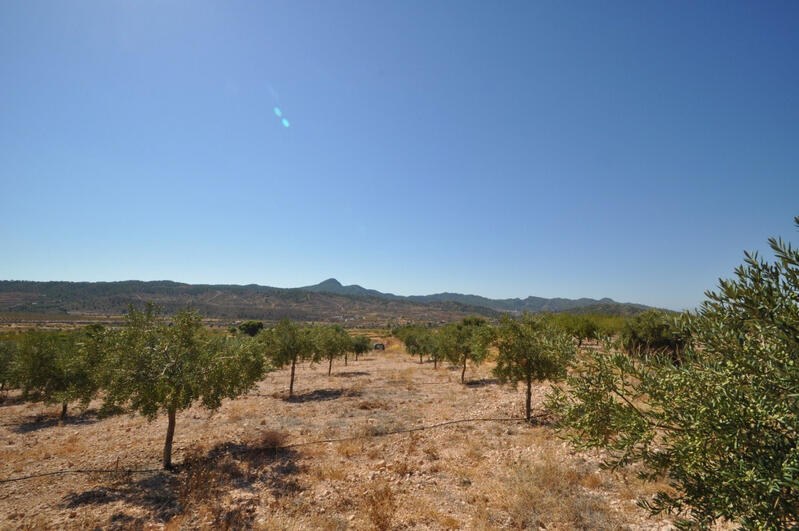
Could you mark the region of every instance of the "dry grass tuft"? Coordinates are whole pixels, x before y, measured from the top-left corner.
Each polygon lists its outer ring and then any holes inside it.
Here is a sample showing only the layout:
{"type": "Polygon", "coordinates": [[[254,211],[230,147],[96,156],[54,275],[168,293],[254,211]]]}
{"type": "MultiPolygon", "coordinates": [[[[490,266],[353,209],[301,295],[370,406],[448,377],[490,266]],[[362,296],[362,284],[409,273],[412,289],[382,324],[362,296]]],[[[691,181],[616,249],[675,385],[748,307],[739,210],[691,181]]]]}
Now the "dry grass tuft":
{"type": "Polygon", "coordinates": [[[258,433],[249,443],[250,446],[257,449],[266,450],[273,450],[285,446],[289,436],[286,433],[275,430],[266,430],[258,433]]]}
{"type": "Polygon", "coordinates": [[[506,478],[501,487],[500,503],[509,515],[513,525],[522,528],[535,528],[555,522],[573,529],[617,529],[621,524],[616,514],[609,509],[607,501],[584,488],[583,483],[591,484],[596,480],[587,478],[594,475],[575,467],[574,463],[568,464],[564,463],[547,454],[540,461],[520,464],[515,473],[506,478]]]}
{"type": "Polygon", "coordinates": [[[382,531],[390,529],[397,509],[397,502],[390,485],[386,482],[378,482],[371,488],[366,497],[366,503],[368,507],[368,511],[369,519],[375,529],[382,531]]]}
{"type": "Polygon", "coordinates": [[[386,403],[380,400],[366,400],[358,403],[358,409],[364,410],[385,409],[388,407],[386,403]]]}
{"type": "Polygon", "coordinates": [[[336,448],[337,453],[342,456],[349,458],[363,453],[364,447],[364,441],[361,439],[355,439],[353,440],[343,441],[338,444],[336,448]]]}

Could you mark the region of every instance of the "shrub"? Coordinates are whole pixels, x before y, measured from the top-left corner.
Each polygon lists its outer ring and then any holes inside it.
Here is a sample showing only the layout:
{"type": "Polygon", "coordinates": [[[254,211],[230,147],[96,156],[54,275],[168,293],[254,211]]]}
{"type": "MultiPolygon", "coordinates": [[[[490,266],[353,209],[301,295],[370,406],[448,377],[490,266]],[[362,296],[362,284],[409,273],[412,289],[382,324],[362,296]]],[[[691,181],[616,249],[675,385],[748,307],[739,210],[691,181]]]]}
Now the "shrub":
{"type": "Polygon", "coordinates": [[[679,357],[686,344],[686,332],[677,323],[676,319],[659,310],[648,310],[627,320],[621,332],[621,340],[622,346],[627,353],[642,356],[667,353],[676,361],[679,357]]]}
{"type": "Polygon", "coordinates": [[[264,329],[264,325],[263,322],[250,320],[242,323],[238,325],[238,329],[249,336],[252,337],[256,336],[260,331],[264,329]]]}

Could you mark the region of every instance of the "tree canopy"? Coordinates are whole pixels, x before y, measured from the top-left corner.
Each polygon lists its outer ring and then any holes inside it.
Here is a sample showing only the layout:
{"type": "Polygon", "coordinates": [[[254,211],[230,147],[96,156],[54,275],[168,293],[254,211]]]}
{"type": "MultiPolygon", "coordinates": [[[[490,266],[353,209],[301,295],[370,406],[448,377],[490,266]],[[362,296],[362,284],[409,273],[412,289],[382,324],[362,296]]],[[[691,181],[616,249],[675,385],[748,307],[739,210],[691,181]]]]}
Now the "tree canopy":
{"type": "Polygon", "coordinates": [[[177,412],[187,408],[196,402],[211,410],[218,408],[224,398],[232,398],[252,388],[268,367],[262,354],[250,338],[228,338],[212,334],[202,327],[201,318],[195,311],[180,311],[169,324],[160,318],[160,312],[151,304],[143,312],[130,308],[126,318],[126,325],[118,335],[114,348],[110,351],[107,375],[107,401],[112,404],[125,405],[152,420],[161,412],[168,414],[168,425],[164,449],[163,466],[171,469],[171,452],[177,412]]]}
{"type": "Polygon", "coordinates": [[[528,421],[531,417],[531,385],[533,381],[550,380],[560,380],[565,378],[568,365],[576,353],[571,337],[545,318],[525,314],[521,318],[515,319],[507,316],[502,319],[501,324],[497,329],[495,342],[498,352],[494,374],[503,382],[525,382],[526,390],[525,414],[528,421]]]}

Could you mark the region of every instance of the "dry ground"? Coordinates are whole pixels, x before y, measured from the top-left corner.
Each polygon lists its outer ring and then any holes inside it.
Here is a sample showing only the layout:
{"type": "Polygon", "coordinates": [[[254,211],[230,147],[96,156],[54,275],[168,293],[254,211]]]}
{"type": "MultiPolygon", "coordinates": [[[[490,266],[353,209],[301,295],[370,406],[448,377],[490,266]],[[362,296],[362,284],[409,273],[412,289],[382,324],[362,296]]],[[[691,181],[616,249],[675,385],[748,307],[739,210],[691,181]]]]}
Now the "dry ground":
{"type": "MultiPolygon", "coordinates": [[[[669,521],[649,519],[635,504],[637,496],[650,494],[654,488],[637,480],[631,471],[609,472],[600,470],[598,455],[573,453],[546,425],[532,426],[517,422],[477,422],[389,436],[387,432],[462,418],[522,416],[524,391],[498,384],[490,375],[491,363],[466,371],[471,385],[460,385],[458,369],[421,364],[388,339],[388,351],[372,353],[346,366],[337,360],[329,378],[326,364],[299,367],[294,399],[287,400],[288,370],[273,371],[250,395],[226,402],[215,414],[195,407],[178,415],[174,460],[185,463],[178,472],[63,474],[0,484],[0,529],[57,528],[101,528],[414,529],[653,529],[670,528],[669,521]],[[273,450],[274,446],[363,435],[361,439],[273,450]]],[[[0,479],[71,469],[159,469],[166,419],[151,422],[127,415],[98,420],[94,403],[85,414],[71,409],[72,417],[61,426],[54,420],[59,408],[13,402],[13,398],[0,406],[0,479]]],[[[540,404],[547,387],[536,387],[533,401],[540,404]]]]}

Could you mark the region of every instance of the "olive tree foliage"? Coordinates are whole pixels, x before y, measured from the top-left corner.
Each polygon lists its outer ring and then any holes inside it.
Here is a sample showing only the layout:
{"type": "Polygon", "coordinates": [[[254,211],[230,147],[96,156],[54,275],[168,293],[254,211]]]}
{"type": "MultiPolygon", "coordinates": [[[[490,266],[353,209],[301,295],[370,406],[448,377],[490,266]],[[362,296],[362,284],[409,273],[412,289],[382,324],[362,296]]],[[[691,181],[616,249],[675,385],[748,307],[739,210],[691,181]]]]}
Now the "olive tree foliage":
{"type": "Polygon", "coordinates": [[[531,390],[533,382],[547,380],[557,381],[566,378],[567,368],[574,357],[576,350],[571,337],[549,320],[527,314],[517,319],[506,316],[502,320],[500,326],[495,329],[495,342],[498,352],[494,373],[503,383],[511,382],[515,385],[522,381],[526,387],[525,415],[528,421],[531,417],[531,390]]]}
{"type": "Polygon", "coordinates": [[[433,340],[432,333],[429,329],[417,326],[404,326],[396,330],[392,333],[404,343],[406,352],[411,355],[419,357],[419,363],[422,364],[424,355],[431,355],[435,349],[435,345],[433,340]]]}
{"type": "Polygon", "coordinates": [[[314,346],[309,329],[300,327],[295,323],[287,319],[283,319],[273,328],[263,334],[263,339],[269,357],[275,366],[280,368],[291,365],[290,377],[289,396],[293,396],[296,366],[298,362],[310,359],[313,354],[314,346]]]}
{"type": "Polygon", "coordinates": [[[93,326],[83,330],[71,331],[57,331],[31,330],[22,335],[11,369],[11,378],[20,388],[25,399],[42,401],[47,404],[61,404],[61,419],[66,418],[68,404],[77,401],[85,408],[98,391],[99,387],[96,370],[101,365],[105,350],[101,346],[105,336],[102,327],[93,326]]]}
{"type": "Polygon", "coordinates": [[[733,279],[721,280],[717,291],[705,293],[707,298],[698,311],[682,318],[692,338],[684,353],[679,367],[667,356],[642,358],[621,352],[591,353],[577,367],[566,389],[552,393],[550,405],[560,416],[559,428],[580,448],[604,448],[610,453],[609,466],[643,463],[646,478],[666,477],[675,489],[672,493],[662,492],[640,503],[653,513],[674,512],[681,516],[681,526],[707,526],[720,519],[736,522],[747,528],[788,529],[799,525],[799,304],[799,252],[781,240],[768,240],[777,260],[771,264],[748,252],[744,264],[737,268],[733,279]]]}
{"type": "Polygon", "coordinates": [[[481,364],[485,359],[488,353],[488,347],[491,341],[491,328],[485,319],[478,317],[467,317],[458,322],[445,325],[439,329],[437,347],[441,355],[455,365],[462,368],[461,375],[461,383],[465,383],[465,373],[468,360],[475,365],[481,364]]]}
{"type": "Polygon", "coordinates": [[[332,372],[332,365],[334,358],[339,357],[349,350],[351,341],[349,334],[342,328],[338,325],[321,325],[313,328],[313,340],[316,359],[327,359],[329,363],[328,372],[329,376],[332,372]]]}
{"type": "Polygon", "coordinates": [[[681,351],[686,347],[688,332],[679,323],[677,319],[662,311],[656,310],[648,310],[628,319],[621,331],[621,345],[628,353],[643,356],[668,353],[675,361],[679,359],[681,351]]]}
{"type": "Polygon", "coordinates": [[[211,410],[217,409],[224,398],[233,398],[251,389],[268,368],[261,351],[250,337],[228,338],[210,332],[203,327],[199,314],[191,311],[180,311],[169,324],[164,321],[155,307],[149,304],[143,312],[130,308],[124,326],[109,353],[105,376],[106,400],[114,406],[126,406],[151,420],[164,412],[169,417],[163,455],[163,465],[166,470],[172,468],[171,453],[176,421],[176,413],[189,407],[196,402],[211,410]]]}
{"type": "Polygon", "coordinates": [[[15,341],[7,340],[0,340],[0,391],[5,390],[8,385],[12,384],[12,367],[17,354],[17,344],[15,341]]]}
{"type": "Polygon", "coordinates": [[[578,348],[582,346],[583,341],[597,338],[598,330],[598,326],[594,320],[591,317],[583,315],[574,315],[572,319],[568,330],[578,343],[578,348]]]}
{"type": "Polygon", "coordinates": [[[371,350],[371,341],[369,337],[361,335],[353,336],[352,343],[352,350],[356,357],[356,362],[359,356],[361,356],[365,354],[371,350]]]}
{"type": "Polygon", "coordinates": [[[255,336],[264,329],[264,322],[250,320],[242,323],[238,325],[238,330],[246,334],[251,337],[255,336]]]}

